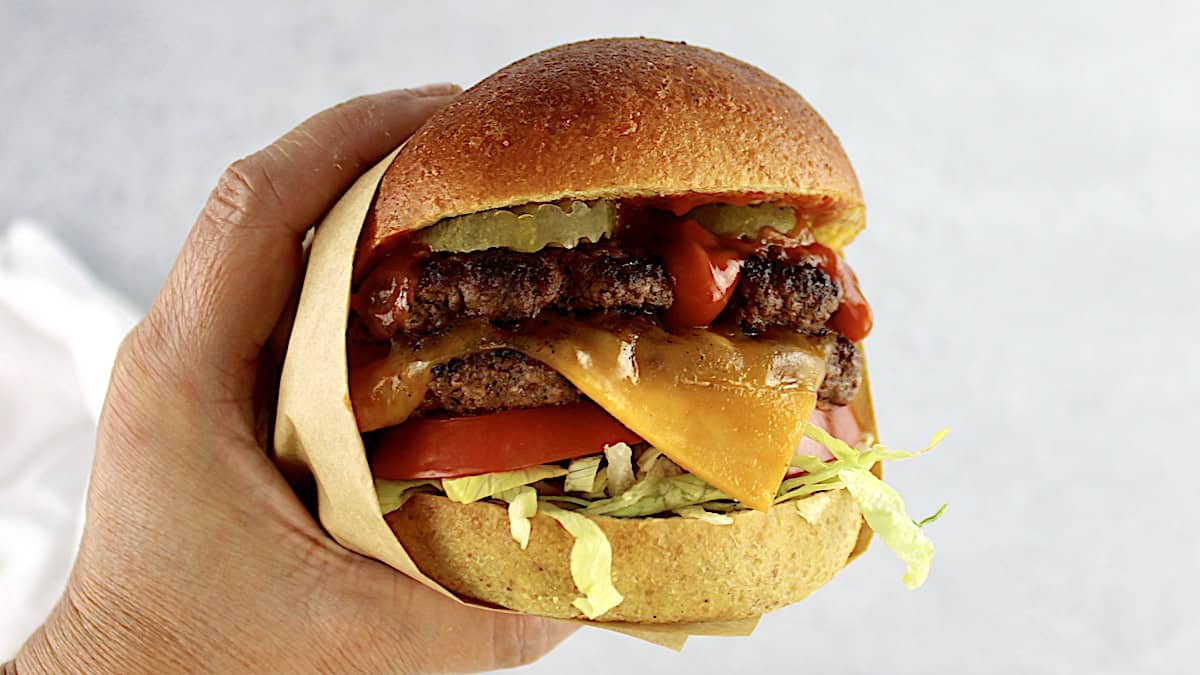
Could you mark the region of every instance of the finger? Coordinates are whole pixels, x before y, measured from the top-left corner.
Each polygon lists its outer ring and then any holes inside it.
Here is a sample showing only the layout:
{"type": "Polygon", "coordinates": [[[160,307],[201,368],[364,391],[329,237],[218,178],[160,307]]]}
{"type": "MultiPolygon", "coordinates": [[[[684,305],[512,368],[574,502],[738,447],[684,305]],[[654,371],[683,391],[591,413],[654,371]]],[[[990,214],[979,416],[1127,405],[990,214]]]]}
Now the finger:
{"type": "Polygon", "coordinates": [[[307,230],[318,221],[353,180],[411,134],[428,116],[448,103],[455,88],[449,85],[435,85],[414,90],[401,90],[357,98],[313,116],[268,147],[231,165],[220,178],[147,318],[156,334],[167,336],[192,363],[222,376],[223,390],[250,399],[255,361],[284,307],[301,270],[301,242],[307,230]]]}
{"type": "Polygon", "coordinates": [[[575,632],[580,625],[547,618],[508,614],[498,614],[495,619],[496,625],[493,636],[489,669],[502,669],[513,668],[533,663],[544,656],[575,632]]]}
{"type": "Polygon", "coordinates": [[[301,269],[277,320],[258,356],[257,370],[253,393],[253,405],[256,436],[262,448],[271,449],[279,387],[284,359],[298,307],[300,294],[309,248],[305,244],[302,248],[301,269]]]}
{"type": "Polygon", "coordinates": [[[462,87],[453,83],[444,82],[442,83],[437,83],[427,84],[409,90],[423,96],[455,96],[462,92],[462,87]]]}
{"type": "Polygon", "coordinates": [[[348,607],[360,620],[354,623],[358,640],[365,639],[375,647],[377,660],[388,664],[388,669],[404,672],[475,672],[511,668],[531,663],[539,659],[577,630],[578,624],[541,617],[485,610],[456,602],[381,564],[371,564],[366,585],[355,588],[371,599],[363,605],[351,602],[348,607]],[[377,617],[369,621],[361,621],[362,616],[377,617]],[[381,591],[391,585],[392,592],[381,591]]]}

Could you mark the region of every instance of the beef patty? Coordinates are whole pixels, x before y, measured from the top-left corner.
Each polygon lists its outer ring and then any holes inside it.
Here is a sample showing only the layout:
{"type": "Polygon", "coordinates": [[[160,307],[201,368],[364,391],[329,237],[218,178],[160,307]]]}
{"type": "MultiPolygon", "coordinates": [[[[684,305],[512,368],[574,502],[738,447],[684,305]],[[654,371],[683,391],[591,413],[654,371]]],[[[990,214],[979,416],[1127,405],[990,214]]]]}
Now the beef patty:
{"type": "MultiPolygon", "coordinates": [[[[583,396],[566,378],[542,363],[513,350],[497,349],[454,359],[434,367],[432,380],[422,407],[426,411],[444,411],[456,413],[478,413],[514,408],[538,407],[576,402],[583,396]]],[[[862,358],[859,346],[837,335],[830,348],[826,366],[826,376],[818,394],[821,401],[834,405],[844,405],[852,400],[861,382],[862,358]]]]}
{"type": "MultiPolygon", "coordinates": [[[[529,254],[499,249],[460,254],[432,254],[423,263],[411,299],[396,291],[404,284],[397,276],[405,271],[383,266],[367,278],[358,291],[355,307],[372,336],[384,340],[398,333],[418,335],[438,331],[462,316],[502,322],[532,318],[545,310],[659,313],[673,302],[671,279],[660,260],[644,252],[623,250],[611,244],[595,244],[569,250],[549,249],[529,254]],[[407,313],[400,306],[405,298],[409,302],[407,313]]],[[[791,260],[770,249],[746,261],[732,301],[725,315],[751,333],[778,326],[809,333],[820,333],[842,299],[840,286],[811,259],[791,260]]]]}

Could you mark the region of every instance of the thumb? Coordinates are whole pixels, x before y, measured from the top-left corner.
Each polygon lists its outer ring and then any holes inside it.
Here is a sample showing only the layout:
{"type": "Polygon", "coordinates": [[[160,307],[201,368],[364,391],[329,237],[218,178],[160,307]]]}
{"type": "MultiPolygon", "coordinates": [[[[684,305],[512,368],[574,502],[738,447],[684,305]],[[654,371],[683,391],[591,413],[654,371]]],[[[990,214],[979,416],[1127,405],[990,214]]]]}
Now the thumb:
{"type": "Polygon", "coordinates": [[[266,148],[232,164],[219,179],[144,323],[159,344],[154,345],[195,365],[200,372],[220,378],[212,395],[250,405],[257,357],[285,307],[302,269],[301,242],[307,231],[360,174],[404,140],[433,113],[450,102],[457,88],[452,85],[432,85],[413,90],[398,90],[357,98],[316,114],[266,148]]]}

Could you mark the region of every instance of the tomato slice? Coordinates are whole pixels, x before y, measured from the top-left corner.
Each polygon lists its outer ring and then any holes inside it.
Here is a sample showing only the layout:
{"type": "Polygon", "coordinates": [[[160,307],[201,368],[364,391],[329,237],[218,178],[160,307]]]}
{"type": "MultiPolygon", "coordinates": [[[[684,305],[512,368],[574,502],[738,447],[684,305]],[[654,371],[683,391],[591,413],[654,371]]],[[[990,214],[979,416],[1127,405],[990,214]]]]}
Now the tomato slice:
{"type": "Polygon", "coordinates": [[[374,435],[370,442],[372,471],[375,478],[395,480],[450,478],[513,470],[598,453],[607,445],[621,442],[638,443],[643,440],[593,402],[527,409],[517,409],[471,416],[413,419],[374,435]]]}

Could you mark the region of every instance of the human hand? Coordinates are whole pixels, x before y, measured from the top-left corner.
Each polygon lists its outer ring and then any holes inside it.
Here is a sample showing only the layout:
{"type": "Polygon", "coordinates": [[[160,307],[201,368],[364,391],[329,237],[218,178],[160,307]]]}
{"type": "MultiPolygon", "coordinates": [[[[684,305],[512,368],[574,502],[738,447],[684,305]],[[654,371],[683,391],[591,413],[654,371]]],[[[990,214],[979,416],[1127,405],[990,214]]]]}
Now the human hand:
{"type": "Polygon", "coordinates": [[[316,115],[262,151],[233,164],[218,181],[150,311],[125,340],[117,357],[99,429],[83,539],[68,586],[57,608],[7,668],[30,672],[323,671],[419,672],[479,670],[515,666],[539,657],[572,632],[571,625],[539,618],[477,610],[457,604],[384,565],[342,549],[323,532],[271,462],[257,434],[256,387],[274,389],[278,370],[263,351],[297,286],[303,266],[302,241],[306,233],[356,177],[402,141],[433,112],[450,101],[458,89],[439,85],[358,98],[316,115]]]}

